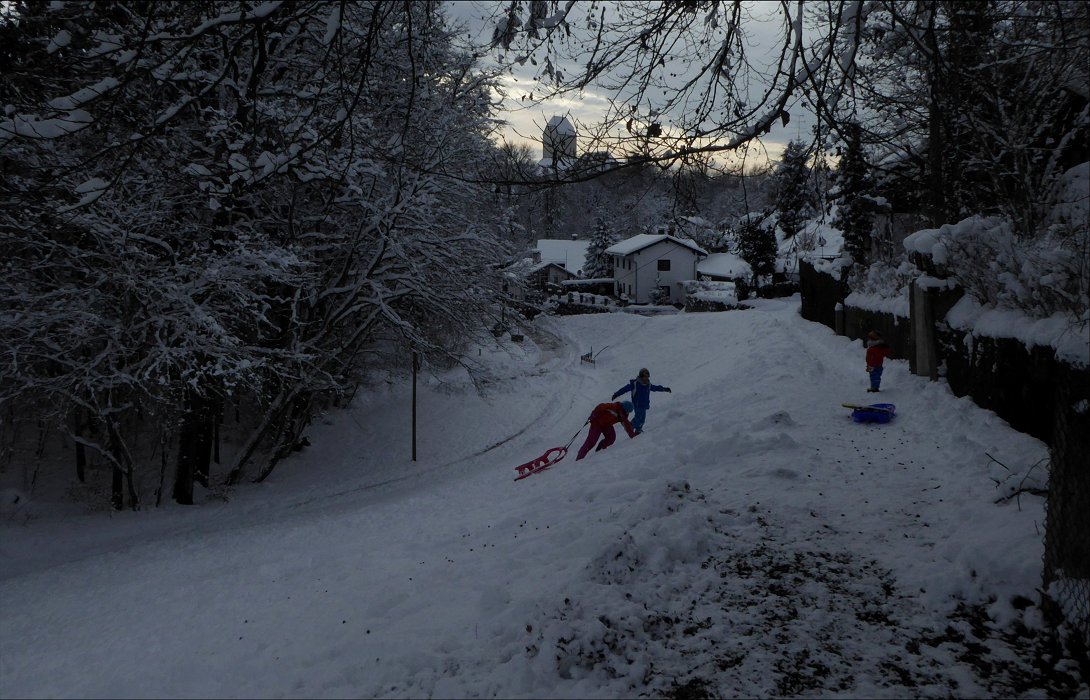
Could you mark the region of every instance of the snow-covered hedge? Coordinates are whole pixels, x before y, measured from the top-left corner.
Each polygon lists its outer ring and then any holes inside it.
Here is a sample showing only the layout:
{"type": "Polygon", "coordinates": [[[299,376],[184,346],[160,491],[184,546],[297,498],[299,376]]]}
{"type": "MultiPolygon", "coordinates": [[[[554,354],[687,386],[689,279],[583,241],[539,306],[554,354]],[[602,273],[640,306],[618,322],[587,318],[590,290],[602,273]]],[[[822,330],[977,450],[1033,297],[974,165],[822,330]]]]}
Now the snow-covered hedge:
{"type": "Polygon", "coordinates": [[[956,223],[919,231],[907,237],[904,243],[906,251],[925,269],[942,278],[952,278],[981,304],[1000,309],[1017,310],[1034,319],[1062,315],[1081,328],[1086,328],[1088,307],[1087,295],[1090,288],[1090,267],[1086,261],[1090,242],[1086,227],[1076,228],[1070,223],[1056,222],[1035,239],[1017,237],[1010,222],[1000,218],[973,216],[956,223]]]}

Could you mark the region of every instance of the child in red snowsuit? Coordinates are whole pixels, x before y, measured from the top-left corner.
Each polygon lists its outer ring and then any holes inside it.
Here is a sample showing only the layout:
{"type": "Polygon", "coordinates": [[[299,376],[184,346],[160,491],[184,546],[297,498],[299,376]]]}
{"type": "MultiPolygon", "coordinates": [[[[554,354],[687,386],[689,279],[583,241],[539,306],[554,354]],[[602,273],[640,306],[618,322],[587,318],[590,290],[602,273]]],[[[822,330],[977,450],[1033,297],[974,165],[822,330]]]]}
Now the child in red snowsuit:
{"type": "Polygon", "coordinates": [[[891,350],[889,346],[882,338],[880,334],[873,330],[868,333],[866,356],[866,370],[870,376],[870,387],[867,392],[879,392],[883,368],[884,359],[891,356],[891,350]]]}
{"type": "Polygon", "coordinates": [[[614,424],[621,423],[630,438],[635,437],[635,432],[628,418],[628,413],[634,408],[629,401],[614,403],[602,403],[597,405],[590,416],[590,430],[588,436],[578,452],[577,461],[583,459],[601,436],[601,443],[597,446],[596,451],[603,450],[612,445],[616,438],[614,424]]]}

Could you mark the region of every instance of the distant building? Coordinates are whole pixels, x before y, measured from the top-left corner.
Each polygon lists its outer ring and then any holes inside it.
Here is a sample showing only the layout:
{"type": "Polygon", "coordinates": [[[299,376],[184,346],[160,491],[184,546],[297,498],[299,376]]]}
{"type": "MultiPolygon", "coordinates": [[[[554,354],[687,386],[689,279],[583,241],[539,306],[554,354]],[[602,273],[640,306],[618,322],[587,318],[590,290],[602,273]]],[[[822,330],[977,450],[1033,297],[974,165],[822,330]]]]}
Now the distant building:
{"type": "Polygon", "coordinates": [[[533,266],[529,271],[527,275],[527,281],[529,286],[534,289],[540,290],[544,290],[551,285],[559,285],[564,281],[572,279],[575,276],[558,263],[547,261],[543,261],[533,266]]]}
{"type": "Polygon", "coordinates": [[[586,252],[591,242],[584,240],[539,239],[533,254],[533,263],[555,263],[568,271],[572,277],[580,276],[586,260],[586,252]]]}
{"type": "Polygon", "coordinates": [[[576,162],[577,144],[577,133],[575,127],[565,116],[553,116],[549,120],[542,133],[542,159],[539,163],[540,167],[547,170],[564,171],[571,167],[576,162]]]}
{"type": "Polygon", "coordinates": [[[539,175],[558,177],[561,174],[581,174],[602,172],[618,168],[622,163],[607,150],[597,150],[578,155],[578,141],[577,132],[571,121],[566,117],[557,115],[550,118],[542,133],[542,157],[537,163],[539,175]]]}

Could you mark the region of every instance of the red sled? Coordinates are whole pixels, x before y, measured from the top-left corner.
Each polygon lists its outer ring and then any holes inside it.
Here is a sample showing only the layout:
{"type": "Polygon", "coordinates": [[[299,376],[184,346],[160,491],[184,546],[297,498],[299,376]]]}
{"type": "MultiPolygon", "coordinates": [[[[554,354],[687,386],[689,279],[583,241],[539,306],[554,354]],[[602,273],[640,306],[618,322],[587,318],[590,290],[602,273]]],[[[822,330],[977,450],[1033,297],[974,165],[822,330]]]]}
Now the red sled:
{"type": "Polygon", "coordinates": [[[515,469],[519,474],[514,480],[519,480],[540,472],[545,470],[562,460],[567,453],[568,447],[554,447],[545,452],[542,456],[521,465],[516,466],[515,469]]]}

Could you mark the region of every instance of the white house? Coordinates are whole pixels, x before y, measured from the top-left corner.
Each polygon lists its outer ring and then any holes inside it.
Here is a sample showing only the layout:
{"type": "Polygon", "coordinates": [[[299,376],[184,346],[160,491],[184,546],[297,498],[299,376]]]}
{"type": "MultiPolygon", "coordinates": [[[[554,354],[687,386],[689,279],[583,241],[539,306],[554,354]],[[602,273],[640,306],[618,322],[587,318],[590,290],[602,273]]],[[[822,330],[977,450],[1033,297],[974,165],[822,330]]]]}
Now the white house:
{"type": "Polygon", "coordinates": [[[637,304],[650,303],[654,290],[662,290],[662,303],[682,303],[685,299],[684,281],[697,280],[697,264],[709,254],[691,240],[677,238],[667,234],[639,234],[606,249],[606,253],[613,257],[615,287],[617,295],[637,304]]]}

